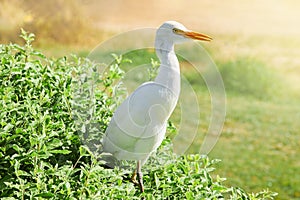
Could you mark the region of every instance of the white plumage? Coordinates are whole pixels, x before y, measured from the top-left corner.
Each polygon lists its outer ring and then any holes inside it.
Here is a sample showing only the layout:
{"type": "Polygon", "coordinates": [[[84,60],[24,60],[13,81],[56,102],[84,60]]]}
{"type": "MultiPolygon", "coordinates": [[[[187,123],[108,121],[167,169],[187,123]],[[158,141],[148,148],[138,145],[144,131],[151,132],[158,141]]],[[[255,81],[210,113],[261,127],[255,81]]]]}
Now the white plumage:
{"type": "Polygon", "coordinates": [[[146,82],[140,86],[129,96],[125,100],[116,110],[105,133],[103,140],[103,145],[104,151],[110,153],[119,160],[137,160],[137,170],[134,174],[133,178],[135,182],[136,172],[139,176],[139,184],[141,191],[144,191],[142,180],[141,166],[146,162],[152,152],[156,150],[160,145],[165,136],[167,121],[176,106],[180,91],[180,72],[179,63],[174,50],[174,44],[188,40],[190,38],[199,40],[210,41],[210,37],[205,35],[190,31],[181,24],[174,21],[167,21],[160,26],[156,33],[155,46],[156,53],[161,63],[158,74],[153,82],[146,82]]]}

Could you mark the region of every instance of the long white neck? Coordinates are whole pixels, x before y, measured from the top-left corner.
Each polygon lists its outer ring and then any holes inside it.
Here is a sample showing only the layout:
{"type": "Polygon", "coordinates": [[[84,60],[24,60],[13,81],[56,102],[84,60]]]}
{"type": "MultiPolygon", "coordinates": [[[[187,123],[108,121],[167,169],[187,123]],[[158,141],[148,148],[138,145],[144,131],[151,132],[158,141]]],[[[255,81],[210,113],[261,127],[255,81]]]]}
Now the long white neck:
{"type": "Polygon", "coordinates": [[[154,81],[170,89],[177,97],[179,96],[180,88],[180,69],[178,60],[174,51],[174,44],[171,42],[167,40],[158,40],[158,38],[155,42],[156,53],[161,63],[158,74],[154,81]]]}

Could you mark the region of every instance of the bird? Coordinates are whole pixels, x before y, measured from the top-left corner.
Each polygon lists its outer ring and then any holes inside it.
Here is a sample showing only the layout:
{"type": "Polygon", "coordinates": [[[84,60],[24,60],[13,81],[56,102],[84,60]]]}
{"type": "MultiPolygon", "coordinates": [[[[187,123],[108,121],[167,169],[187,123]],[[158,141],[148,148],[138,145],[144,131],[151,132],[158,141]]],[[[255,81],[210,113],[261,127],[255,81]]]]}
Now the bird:
{"type": "Polygon", "coordinates": [[[166,21],[157,29],[154,44],[156,54],[160,62],[157,75],[154,81],[145,82],[132,92],[116,109],[110,121],[102,139],[103,151],[112,154],[117,160],[133,160],[137,161],[136,167],[131,178],[132,182],[138,185],[141,192],[144,192],[143,175],[141,169],[150,156],[161,144],[165,136],[167,125],[167,121],[175,108],[180,94],[180,68],[178,60],[174,50],[174,45],[191,40],[211,41],[213,39],[210,36],[190,30],[180,23],[175,21],[166,21]]]}

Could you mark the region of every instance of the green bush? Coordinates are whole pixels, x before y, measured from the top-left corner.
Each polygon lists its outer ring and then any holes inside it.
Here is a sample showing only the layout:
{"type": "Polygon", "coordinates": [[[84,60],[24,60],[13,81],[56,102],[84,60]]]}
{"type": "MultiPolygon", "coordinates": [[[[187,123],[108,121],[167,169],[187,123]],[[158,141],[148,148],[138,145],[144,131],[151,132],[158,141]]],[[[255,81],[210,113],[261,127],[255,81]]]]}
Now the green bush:
{"type": "Polygon", "coordinates": [[[74,56],[70,58],[49,59],[32,48],[33,34],[27,34],[24,30],[22,36],[27,43],[23,46],[15,44],[0,45],[0,172],[0,199],[139,199],[143,197],[151,199],[272,199],[277,194],[267,191],[255,194],[249,194],[238,188],[227,187],[223,183],[224,179],[213,174],[215,164],[217,160],[210,161],[208,157],[198,155],[176,156],[172,153],[170,140],[166,139],[159,149],[143,168],[146,193],[140,193],[139,188],[129,181],[132,165],[128,161],[130,168],[122,168],[106,169],[104,163],[101,159],[102,154],[97,154],[97,145],[115,109],[120,101],[118,80],[122,77],[122,72],[119,67],[122,63],[121,59],[115,57],[117,61],[108,67],[108,71],[95,80],[97,65],[86,59],[74,56]],[[94,107],[93,113],[86,120],[79,117],[87,117],[85,113],[80,111],[94,107]],[[79,79],[85,70],[91,70],[92,76],[79,79]],[[93,93],[89,92],[91,80],[95,85],[93,93]],[[85,137],[86,131],[89,131],[89,136],[85,137]]]}

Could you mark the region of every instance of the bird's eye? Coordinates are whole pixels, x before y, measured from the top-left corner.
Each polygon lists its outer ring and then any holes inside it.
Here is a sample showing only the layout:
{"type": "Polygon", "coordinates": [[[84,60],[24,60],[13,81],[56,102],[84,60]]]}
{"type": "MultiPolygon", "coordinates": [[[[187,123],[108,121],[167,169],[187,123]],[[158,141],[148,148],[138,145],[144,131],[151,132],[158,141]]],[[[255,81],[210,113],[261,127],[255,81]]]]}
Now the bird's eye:
{"type": "Polygon", "coordinates": [[[178,34],[180,31],[180,29],[174,28],[173,29],[173,33],[174,33],[178,34]]]}

